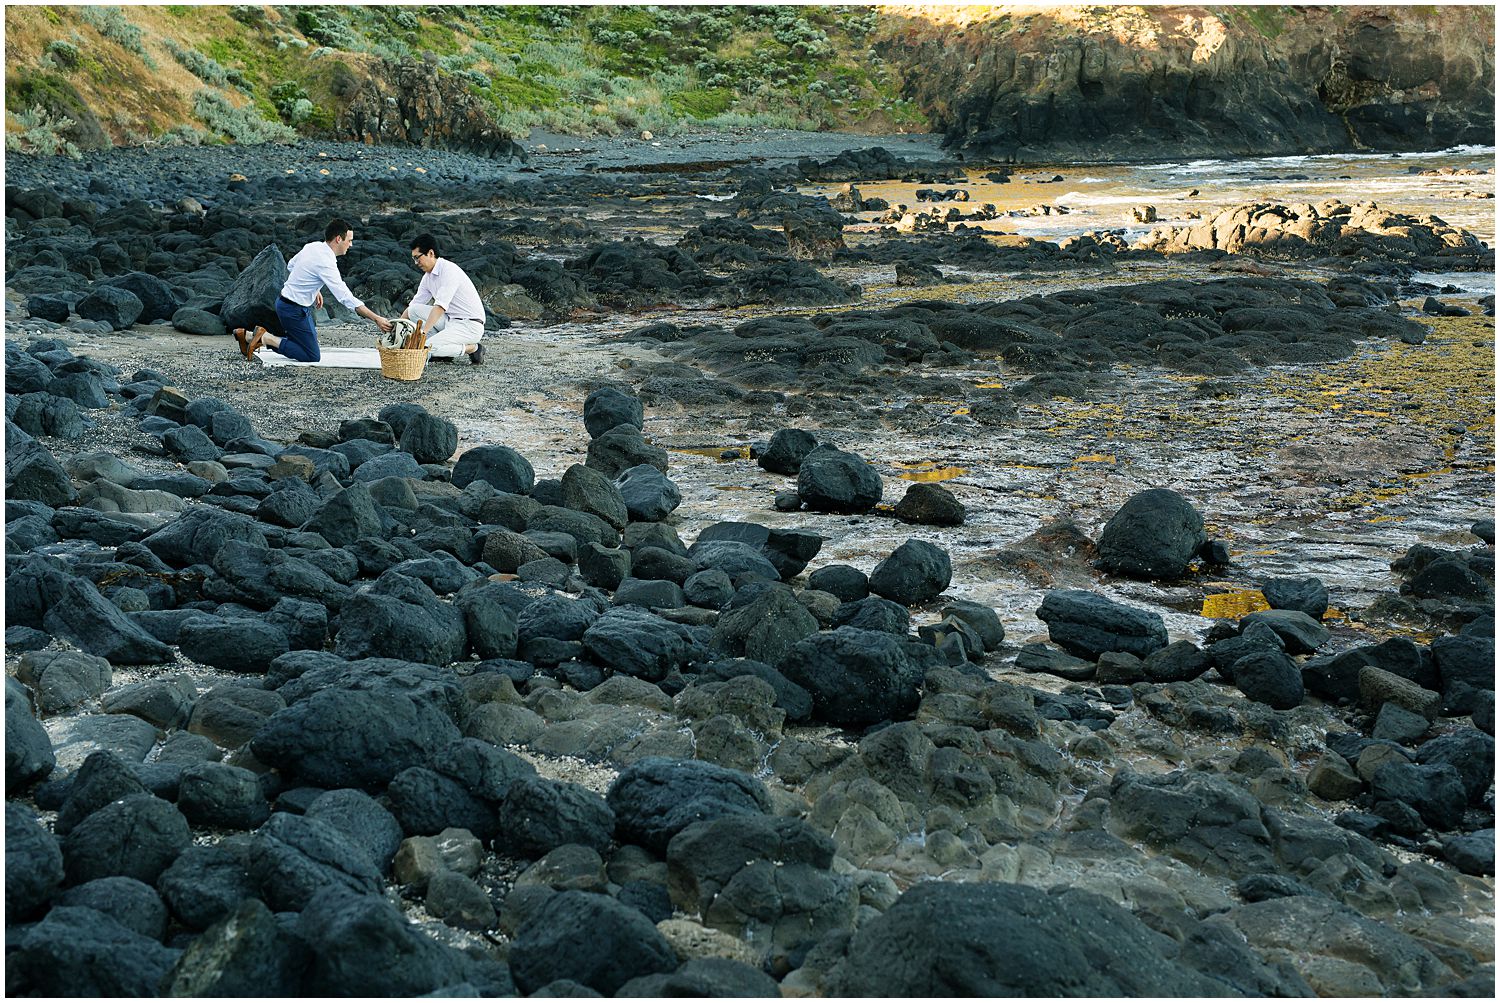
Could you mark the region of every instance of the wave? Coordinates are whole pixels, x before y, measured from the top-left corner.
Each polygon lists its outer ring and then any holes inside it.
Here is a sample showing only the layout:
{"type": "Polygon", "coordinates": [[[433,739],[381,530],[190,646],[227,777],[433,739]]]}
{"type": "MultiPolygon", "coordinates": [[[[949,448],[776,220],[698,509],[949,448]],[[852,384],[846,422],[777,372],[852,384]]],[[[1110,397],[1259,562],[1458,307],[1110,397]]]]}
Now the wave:
{"type": "Polygon", "coordinates": [[[1435,273],[1417,272],[1412,275],[1413,280],[1437,286],[1454,286],[1463,290],[1465,294],[1477,296],[1492,295],[1496,292],[1496,278],[1494,273],[1458,272],[1435,273]]]}

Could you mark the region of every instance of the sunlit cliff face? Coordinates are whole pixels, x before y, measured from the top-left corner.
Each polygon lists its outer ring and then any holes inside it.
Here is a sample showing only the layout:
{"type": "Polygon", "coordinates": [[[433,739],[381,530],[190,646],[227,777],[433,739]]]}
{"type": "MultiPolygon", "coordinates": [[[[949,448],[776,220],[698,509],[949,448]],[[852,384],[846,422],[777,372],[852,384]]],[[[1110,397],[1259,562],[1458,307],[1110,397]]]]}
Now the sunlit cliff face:
{"type": "MultiPolygon", "coordinates": [[[[1140,7],[1096,5],[1054,6],[1019,4],[972,5],[903,4],[879,6],[879,11],[885,16],[924,22],[934,26],[961,30],[1006,18],[1010,20],[1012,28],[1026,29],[1030,17],[1046,23],[1051,30],[1071,30],[1090,35],[1111,35],[1120,42],[1143,48],[1155,47],[1164,26],[1156,15],[1140,7]]],[[[1212,21],[1222,38],[1223,28],[1213,16],[1204,14],[1201,18],[1188,15],[1180,17],[1182,31],[1193,32],[1192,23],[1199,20],[1212,21]]]]}

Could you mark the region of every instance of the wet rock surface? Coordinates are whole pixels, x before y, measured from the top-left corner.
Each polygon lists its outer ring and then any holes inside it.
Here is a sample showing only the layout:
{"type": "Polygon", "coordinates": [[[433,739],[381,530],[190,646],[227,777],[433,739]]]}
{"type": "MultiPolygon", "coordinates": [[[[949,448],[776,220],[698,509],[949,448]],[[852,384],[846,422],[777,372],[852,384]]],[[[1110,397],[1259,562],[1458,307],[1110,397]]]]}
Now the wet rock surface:
{"type": "MultiPolygon", "coordinates": [[[[339,159],[268,149],[260,177],[227,187],[222,150],[175,154],[97,194],[70,164],[49,179],[66,198],[94,197],[92,221],[40,197],[7,197],[7,990],[17,995],[410,994],[1431,995],[1492,984],[1493,702],[1492,321],[1476,301],[1469,316],[1420,313],[1419,280],[1392,249],[1439,233],[1342,235],[1314,256],[1252,240],[1232,257],[1285,271],[1200,273],[1224,247],[1163,255],[1114,240],[1008,242],[966,232],[887,236],[850,221],[891,178],[951,202],[973,185],[960,166],[873,150],[737,166],[700,177],[713,203],[626,171],[604,179],[559,160],[540,175],[434,153],[431,175],[391,174],[383,158],[335,145],[339,159]],[[268,370],[242,360],[230,340],[173,328],[183,308],[220,317],[268,266],[267,244],[294,251],[334,202],[364,214],[343,274],[376,308],[404,304],[416,280],[397,255],[425,220],[400,206],[443,205],[444,238],[494,309],[485,367],[431,365],[418,385],[350,369],[268,370]],[[74,315],[73,305],[107,288],[142,304],[133,325],[74,315]],[[914,287],[890,276],[897,259],[972,280],[914,287]],[[853,182],[864,191],[831,205],[806,191],[853,182]],[[579,204],[598,214],[580,228],[545,219],[579,204]],[[331,160],[342,185],[298,175],[331,160]],[[188,218],[170,208],[191,193],[207,210],[188,218]]],[[[365,345],[368,331],[322,316],[325,344],[365,345]]],[[[11,183],[41,191],[37,168],[23,157],[11,183]]]]}

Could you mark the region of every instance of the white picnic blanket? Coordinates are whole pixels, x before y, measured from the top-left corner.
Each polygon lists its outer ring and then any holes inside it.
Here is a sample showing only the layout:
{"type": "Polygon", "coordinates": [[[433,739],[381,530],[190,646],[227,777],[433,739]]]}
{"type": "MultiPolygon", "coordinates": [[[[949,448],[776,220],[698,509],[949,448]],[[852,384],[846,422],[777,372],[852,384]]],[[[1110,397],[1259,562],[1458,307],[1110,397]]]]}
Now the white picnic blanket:
{"type": "Polygon", "coordinates": [[[302,362],[293,360],[268,348],[262,348],[254,354],[266,368],[284,366],[371,369],[379,370],[381,366],[378,350],[373,347],[365,348],[322,347],[320,362],[302,362]]]}

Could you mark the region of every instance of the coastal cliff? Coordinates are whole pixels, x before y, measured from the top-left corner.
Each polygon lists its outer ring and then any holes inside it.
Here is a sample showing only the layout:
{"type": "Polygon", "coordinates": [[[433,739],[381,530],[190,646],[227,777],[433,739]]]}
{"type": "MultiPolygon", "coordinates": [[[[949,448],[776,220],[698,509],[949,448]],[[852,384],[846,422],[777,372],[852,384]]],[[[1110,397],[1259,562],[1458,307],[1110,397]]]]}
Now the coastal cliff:
{"type": "Polygon", "coordinates": [[[1146,156],[1270,155],[1359,150],[1411,150],[1494,142],[1494,11],[1486,7],[1025,7],[1021,6],[949,7],[918,5],[882,7],[882,52],[905,67],[905,90],[952,145],[1000,158],[1140,159],[1146,156]]]}
{"type": "Polygon", "coordinates": [[[491,7],[177,6],[6,7],[6,148],[22,152],[74,154],[111,145],[249,143],[305,138],[419,145],[508,157],[531,129],[577,136],[778,128],[875,134],[939,131],[950,144],[991,158],[1100,160],[1439,148],[1494,141],[1494,11],[1489,7],[899,6],[870,7],[491,7]]]}

